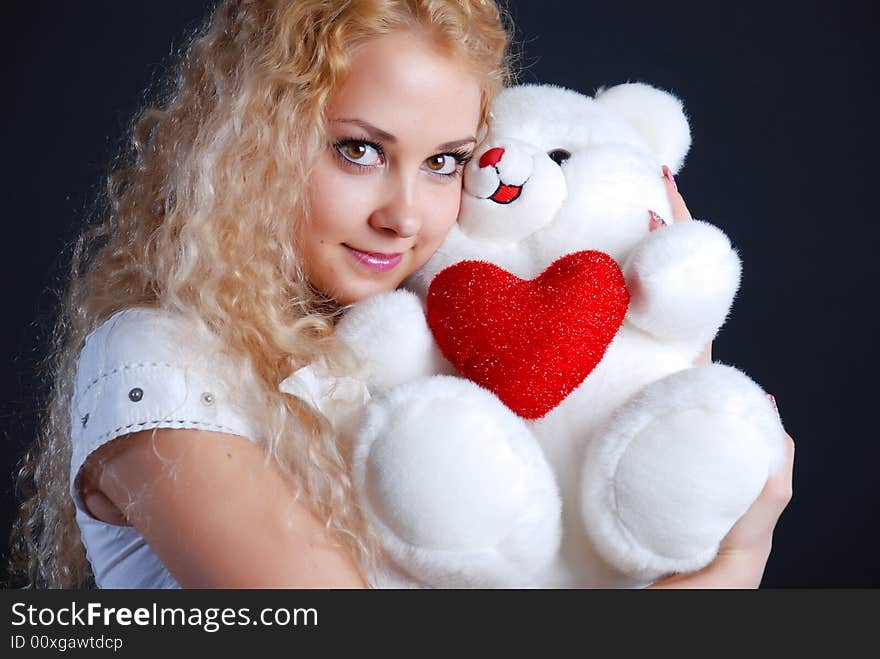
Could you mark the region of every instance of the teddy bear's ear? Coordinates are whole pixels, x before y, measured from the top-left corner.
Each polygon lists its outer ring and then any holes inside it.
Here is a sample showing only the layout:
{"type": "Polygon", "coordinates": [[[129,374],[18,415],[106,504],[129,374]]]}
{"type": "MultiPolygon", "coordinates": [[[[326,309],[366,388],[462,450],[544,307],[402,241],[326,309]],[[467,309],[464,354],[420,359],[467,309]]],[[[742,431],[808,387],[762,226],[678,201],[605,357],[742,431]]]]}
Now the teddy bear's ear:
{"type": "Polygon", "coordinates": [[[666,165],[676,174],[683,164],[691,144],[691,135],[688,121],[681,101],[670,93],[643,83],[627,83],[599,90],[594,97],[596,101],[619,114],[638,130],[648,143],[662,163],[666,165]]]}

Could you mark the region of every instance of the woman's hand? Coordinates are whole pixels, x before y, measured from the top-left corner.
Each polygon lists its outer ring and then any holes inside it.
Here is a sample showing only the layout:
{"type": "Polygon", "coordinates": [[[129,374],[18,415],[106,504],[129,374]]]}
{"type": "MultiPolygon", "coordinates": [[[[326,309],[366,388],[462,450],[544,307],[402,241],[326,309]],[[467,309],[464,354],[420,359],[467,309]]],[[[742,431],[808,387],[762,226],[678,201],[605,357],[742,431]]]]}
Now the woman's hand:
{"type": "MultiPolygon", "coordinates": [[[[721,543],[718,554],[713,562],[698,572],[674,575],[654,583],[650,588],[757,588],[760,584],[772,544],[772,535],[778,519],[792,497],[794,442],[786,433],[786,460],[782,467],[769,479],[759,496],[749,509],[733,526],[721,543]]],[[[664,166],[664,176],[675,222],[690,221],[691,216],[668,169],[664,166]]],[[[695,361],[695,365],[711,362],[711,342],[695,361]]]]}

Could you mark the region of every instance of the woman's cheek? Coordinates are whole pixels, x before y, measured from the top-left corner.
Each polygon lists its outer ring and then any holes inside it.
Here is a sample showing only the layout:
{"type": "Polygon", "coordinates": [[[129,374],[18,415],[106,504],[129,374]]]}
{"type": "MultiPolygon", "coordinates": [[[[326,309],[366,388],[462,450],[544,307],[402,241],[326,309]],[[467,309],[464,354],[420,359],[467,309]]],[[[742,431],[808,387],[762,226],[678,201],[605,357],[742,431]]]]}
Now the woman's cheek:
{"type": "Polygon", "coordinates": [[[437,212],[435,223],[437,233],[439,234],[439,241],[441,241],[456,222],[460,208],[462,188],[459,180],[455,183],[448,186],[450,188],[437,202],[435,207],[437,212]]]}
{"type": "Polygon", "coordinates": [[[354,174],[343,166],[331,154],[326,154],[314,169],[310,183],[310,206],[313,218],[322,230],[334,232],[350,230],[366,220],[377,192],[375,178],[371,176],[354,174]]]}

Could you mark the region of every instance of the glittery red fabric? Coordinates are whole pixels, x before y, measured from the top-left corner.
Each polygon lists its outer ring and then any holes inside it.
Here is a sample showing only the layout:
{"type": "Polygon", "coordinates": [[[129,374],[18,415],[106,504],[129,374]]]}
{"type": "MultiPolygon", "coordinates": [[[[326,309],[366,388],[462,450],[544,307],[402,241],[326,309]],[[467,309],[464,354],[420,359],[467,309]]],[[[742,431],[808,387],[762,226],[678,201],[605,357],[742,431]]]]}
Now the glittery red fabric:
{"type": "Polygon", "coordinates": [[[621,269],[611,257],[599,251],[582,251],[560,258],[534,280],[523,280],[492,264],[478,261],[464,261],[442,271],[432,280],[427,297],[427,319],[440,349],[462,375],[491,390],[514,412],[527,419],[541,418],[554,408],[586,378],[599,362],[621,325],[629,303],[629,296],[621,269]]]}

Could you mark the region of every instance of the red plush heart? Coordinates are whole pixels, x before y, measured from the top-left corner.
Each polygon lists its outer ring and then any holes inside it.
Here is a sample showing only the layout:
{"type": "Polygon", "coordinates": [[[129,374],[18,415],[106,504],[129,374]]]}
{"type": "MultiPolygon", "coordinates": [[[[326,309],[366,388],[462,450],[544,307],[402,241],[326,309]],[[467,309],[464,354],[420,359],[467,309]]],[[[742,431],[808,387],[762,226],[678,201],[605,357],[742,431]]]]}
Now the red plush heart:
{"type": "Polygon", "coordinates": [[[527,419],[541,418],[555,407],[584,380],[599,362],[621,325],[629,303],[629,296],[621,269],[611,257],[599,251],[581,251],[560,258],[534,280],[523,280],[493,264],[477,261],[464,261],[442,271],[432,280],[427,297],[427,319],[436,340],[444,355],[462,375],[491,390],[514,412],[527,419]]]}

